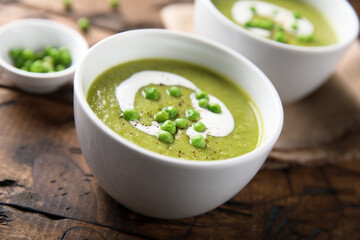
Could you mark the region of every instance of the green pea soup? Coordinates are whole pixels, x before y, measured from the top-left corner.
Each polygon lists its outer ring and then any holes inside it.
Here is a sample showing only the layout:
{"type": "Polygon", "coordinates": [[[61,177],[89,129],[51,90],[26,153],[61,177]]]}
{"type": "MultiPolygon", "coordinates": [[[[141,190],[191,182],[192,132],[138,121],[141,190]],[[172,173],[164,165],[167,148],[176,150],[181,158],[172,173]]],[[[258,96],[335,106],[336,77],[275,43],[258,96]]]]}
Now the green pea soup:
{"type": "MultiPolygon", "coordinates": [[[[171,157],[192,160],[219,160],[233,158],[248,153],[258,147],[262,137],[260,116],[257,109],[248,94],[240,87],[225,77],[211,70],[195,64],[169,59],[141,59],[117,65],[107,70],[97,77],[89,87],[86,98],[89,105],[100,120],[107,126],[125,139],[151,151],[171,157]],[[122,117],[122,112],[126,109],[120,109],[116,96],[116,89],[119,84],[134,74],[145,70],[161,71],[176,74],[191,81],[200,89],[214,96],[222,101],[230,111],[234,119],[235,126],[232,132],[224,137],[216,137],[207,135],[205,147],[199,148],[192,145],[189,141],[189,137],[186,133],[186,128],[177,128],[173,143],[162,142],[155,136],[143,132],[134,127],[131,123],[122,117]]],[[[191,104],[190,95],[195,90],[180,86],[176,86],[181,92],[180,96],[171,96],[167,91],[171,86],[150,84],[136,92],[134,108],[139,114],[139,122],[144,125],[150,125],[154,119],[154,115],[166,107],[173,106],[177,108],[179,112],[177,118],[186,118],[185,110],[193,108],[191,104]],[[155,100],[146,99],[142,94],[143,89],[155,86],[161,96],[155,100]]],[[[187,127],[194,123],[187,119],[187,127]]]]}
{"type": "MultiPolygon", "coordinates": [[[[261,0],[261,2],[270,3],[294,12],[294,15],[299,15],[296,17],[305,17],[314,25],[314,33],[309,36],[296,36],[296,35],[282,30],[282,26],[273,21],[273,19],[256,15],[256,9],[252,9],[255,13],[251,21],[246,24],[240,24],[232,17],[232,8],[235,3],[243,0],[212,0],[212,2],[217,9],[225,16],[235,23],[249,30],[249,26],[263,28],[270,31],[270,36],[266,37],[266,38],[292,45],[313,47],[320,46],[325,46],[335,44],[338,40],[334,30],[325,17],[320,11],[310,4],[301,0],[261,0]]],[[[297,29],[296,21],[294,21],[293,29],[297,29]]]]}

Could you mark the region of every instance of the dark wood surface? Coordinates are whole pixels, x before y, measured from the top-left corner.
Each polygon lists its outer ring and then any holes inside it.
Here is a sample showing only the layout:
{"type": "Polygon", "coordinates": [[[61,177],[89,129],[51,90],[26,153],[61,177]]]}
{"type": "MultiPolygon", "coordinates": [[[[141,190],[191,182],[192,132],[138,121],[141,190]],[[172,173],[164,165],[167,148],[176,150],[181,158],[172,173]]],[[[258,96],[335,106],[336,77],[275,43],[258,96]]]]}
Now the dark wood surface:
{"type": "MultiPolygon", "coordinates": [[[[309,167],[292,164],[274,170],[262,169],[243,190],[225,204],[212,211],[197,217],[178,220],[159,220],[138,215],[123,207],[107,195],[95,181],[81,154],[75,131],[73,117],[73,96],[71,83],[51,95],[35,95],[24,93],[11,84],[11,79],[0,69],[0,239],[252,239],[360,239],[360,156],[350,161],[309,167]]],[[[106,0],[73,0],[73,7],[71,11],[65,11],[61,1],[37,0],[0,0],[0,25],[19,18],[32,17],[49,18],[66,24],[77,30],[76,22],[79,17],[86,16],[92,20],[92,26],[89,32],[83,35],[91,45],[114,33],[130,29],[152,27],[163,27],[158,12],[162,7],[174,2],[192,2],[169,0],[124,0],[118,9],[112,11],[106,0]]],[[[352,0],[353,5],[359,10],[359,0],[352,0]]]]}

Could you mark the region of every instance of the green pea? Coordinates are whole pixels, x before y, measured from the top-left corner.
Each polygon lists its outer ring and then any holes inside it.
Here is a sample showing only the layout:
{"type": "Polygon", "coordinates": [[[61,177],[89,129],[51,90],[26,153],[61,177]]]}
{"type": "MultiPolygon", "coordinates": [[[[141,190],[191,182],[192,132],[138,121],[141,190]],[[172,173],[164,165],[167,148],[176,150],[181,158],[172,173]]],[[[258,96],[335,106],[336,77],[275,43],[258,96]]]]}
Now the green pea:
{"type": "Polygon", "coordinates": [[[187,109],[185,113],[187,118],[192,121],[198,121],[200,118],[200,113],[197,111],[193,109],[187,109]]]}
{"type": "Polygon", "coordinates": [[[143,90],[143,95],[146,99],[150,99],[154,100],[158,99],[160,95],[158,91],[155,87],[150,87],[143,90]]]}
{"type": "Polygon", "coordinates": [[[24,59],[29,60],[27,59],[33,60],[35,58],[35,54],[33,50],[26,48],[22,51],[21,55],[24,59]]]}
{"type": "Polygon", "coordinates": [[[171,86],[168,90],[167,88],[167,93],[171,96],[175,97],[179,97],[181,94],[181,92],[179,88],[175,86],[172,87],[171,86]]]}
{"type": "Polygon", "coordinates": [[[53,46],[51,45],[46,45],[44,50],[45,52],[45,54],[49,55],[51,49],[53,49],[53,46]]]}
{"type": "Polygon", "coordinates": [[[54,61],[54,63],[55,63],[59,62],[60,58],[60,52],[59,50],[55,48],[51,48],[48,53],[48,55],[52,57],[54,61]]]}
{"type": "Polygon", "coordinates": [[[114,7],[114,9],[118,7],[118,0],[109,0],[109,4],[113,9],[114,7]]]}
{"type": "Polygon", "coordinates": [[[46,61],[42,61],[42,72],[46,73],[49,72],[53,72],[54,70],[54,65],[51,63],[46,61]]]}
{"type": "Polygon", "coordinates": [[[188,125],[188,123],[186,119],[184,118],[177,118],[175,121],[175,123],[176,127],[182,129],[187,127],[188,125]]]}
{"type": "Polygon", "coordinates": [[[256,7],[255,6],[251,6],[250,9],[253,13],[256,13],[256,7]]]}
{"type": "Polygon", "coordinates": [[[64,65],[67,66],[69,66],[71,64],[72,60],[71,55],[68,49],[66,48],[60,48],[59,58],[59,62],[64,65]]]}
{"type": "Polygon", "coordinates": [[[175,107],[171,106],[169,106],[165,108],[164,107],[163,111],[167,112],[170,118],[171,119],[172,119],[178,116],[179,112],[178,111],[175,107]]]}
{"type": "Polygon", "coordinates": [[[200,99],[198,103],[199,106],[203,108],[208,108],[209,104],[207,99],[200,99]]]}
{"type": "Polygon", "coordinates": [[[301,35],[299,35],[298,37],[297,35],[297,40],[301,41],[302,42],[306,43],[310,42],[314,40],[314,35],[305,36],[301,35]]]}
{"type": "Polygon", "coordinates": [[[302,13],[301,15],[300,11],[295,11],[294,10],[293,15],[296,19],[300,19],[302,17],[302,13]]]}
{"type": "Polygon", "coordinates": [[[22,53],[22,49],[20,48],[14,48],[10,50],[10,55],[13,60],[17,60],[15,59],[19,58],[22,53]]]}
{"type": "Polygon", "coordinates": [[[157,135],[158,139],[163,142],[168,143],[172,143],[174,139],[173,135],[167,131],[160,130],[157,135]]]}
{"type": "Polygon", "coordinates": [[[34,61],[31,65],[29,69],[32,72],[41,73],[43,70],[42,71],[43,61],[41,60],[38,60],[34,61]]]}
{"type": "Polygon", "coordinates": [[[199,90],[201,91],[197,91],[195,95],[195,96],[197,100],[203,99],[207,99],[207,100],[209,99],[208,95],[205,91],[199,90]]]}
{"type": "Polygon", "coordinates": [[[72,5],[72,1],[70,0],[63,0],[63,4],[64,4],[66,10],[70,10],[72,5]]]}
{"type": "Polygon", "coordinates": [[[164,111],[161,111],[157,113],[154,116],[155,120],[158,122],[166,122],[164,121],[169,120],[169,115],[168,113],[164,111]]]}
{"type": "Polygon", "coordinates": [[[206,146],[206,141],[204,137],[200,134],[193,136],[190,140],[191,144],[195,147],[202,148],[206,146]]]}
{"type": "Polygon", "coordinates": [[[281,31],[277,31],[277,33],[276,31],[273,37],[274,40],[280,42],[284,43],[286,42],[286,38],[285,33],[281,31]]]}
{"type": "Polygon", "coordinates": [[[61,71],[66,69],[64,65],[60,64],[59,64],[55,66],[55,71],[61,71]]]}
{"type": "Polygon", "coordinates": [[[262,20],[261,22],[260,20],[260,25],[257,27],[265,29],[270,30],[274,27],[275,23],[274,21],[268,20],[262,20]]]}
{"type": "Polygon", "coordinates": [[[206,127],[204,123],[200,122],[197,122],[193,124],[194,130],[198,132],[204,132],[206,129],[206,127]]]}
{"type": "Polygon", "coordinates": [[[217,113],[221,113],[222,111],[220,105],[216,103],[212,103],[211,105],[210,103],[208,109],[212,112],[217,113]]]}
{"type": "Polygon", "coordinates": [[[78,25],[83,32],[87,32],[89,29],[90,25],[90,21],[89,19],[85,17],[82,17],[78,19],[78,25]]]}
{"type": "Polygon", "coordinates": [[[24,64],[26,61],[26,59],[22,58],[24,57],[20,55],[15,61],[15,65],[17,68],[21,68],[24,64]]]}
{"type": "Polygon", "coordinates": [[[129,121],[133,121],[137,119],[138,119],[139,115],[134,109],[126,109],[123,113],[124,118],[129,121]]]}
{"type": "Polygon", "coordinates": [[[296,22],[292,24],[291,27],[292,29],[297,30],[298,28],[298,26],[296,22]]]}
{"type": "Polygon", "coordinates": [[[174,122],[170,120],[166,120],[160,127],[160,129],[168,132],[172,134],[174,134],[176,131],[176,126],[174,122]]]}

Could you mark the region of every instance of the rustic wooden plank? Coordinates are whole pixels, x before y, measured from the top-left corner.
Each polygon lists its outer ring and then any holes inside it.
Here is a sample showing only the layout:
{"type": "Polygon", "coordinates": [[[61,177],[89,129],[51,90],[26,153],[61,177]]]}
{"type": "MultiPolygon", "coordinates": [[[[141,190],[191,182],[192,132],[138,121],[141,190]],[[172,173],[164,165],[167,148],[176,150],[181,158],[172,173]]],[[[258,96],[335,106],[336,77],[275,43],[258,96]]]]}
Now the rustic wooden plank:
{"type": "Polygon", "coordinates": [[[83,239],[93,240],[104,239],[110,240],[114,239],[129,240],[142,239],[142,238],[113,230],[106,227],[79,221],[68,219],[62,219],[55,216],[48,216],[38,213],[33,213],[25,209],[21,210],[8,206],[0,204],[0,239],[7,240],[18,240],[22,239],[33,240],[41,239],[45,240],[62,239],[60,240],[83,239]]]}

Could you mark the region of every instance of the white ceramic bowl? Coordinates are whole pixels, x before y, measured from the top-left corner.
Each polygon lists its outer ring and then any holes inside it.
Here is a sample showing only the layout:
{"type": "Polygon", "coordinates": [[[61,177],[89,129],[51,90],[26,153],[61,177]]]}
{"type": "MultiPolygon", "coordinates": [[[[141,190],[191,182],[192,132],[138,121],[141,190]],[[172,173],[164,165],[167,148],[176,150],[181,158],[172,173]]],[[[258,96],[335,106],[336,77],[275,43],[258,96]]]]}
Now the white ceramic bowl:
{"type": "Polygon", "coordinates": [[[354,10],[346,0],[327,0],[303,0],[319,9],[329,21],[333,27],[339,39],[337,43],[332,45],[320,47],[309,47],[295,46],[281,43],[261,37],[245,29],[233,22],[221,13],[213,4],[211,0],[196,0],[195,7],[195,32],[200,35],[209,38],[226,45],[234,49],[246,57],[258,66],[272,81],[284,103],[292,102],[302,98],[314,91],[328,79],[341,59],[347,49],[357,36],[359,31],[359,21],[354,10]]]}
{"type": "Polygon", "coordinates": [[[22,19],[3,25],[0,29],[0,64],[6,72],[10,74],[10,79],[15,83],[18,88],[31,93],[49,93],[54,91],[72,79],[76,68],[88,49],[88,45],[84,38],[76,31],[60,23],[54,21],[41,19],[22,19]],[[70,67],[62,71],[49,73],[36,73],[24,71],[17,68],[13,65],[9,52],[13,48],[29,48],[36,51],[42,49],[47,45],[52,45],[57,47],[64,46],[69,49],[72,57],[72,63],[70,67]]]}
{"type": "Polygon", "coordinates": [[[82,152],[91,170],[101,186],[114,198],[125,206],[134,211],[151,217],[171,219],[188,217],[204,213],[217,207],[228,200],[242,189],[252,178],[262,165],[278,138],[282,128],[283,120],[283,111],[280,99],[275,89],[269,80],[256,66],[236,52],[211,41],[202,39],[193,35],[177,33],[167,30],[134,30],[112,36],[98,43],[91,48],[75,73],[74,88],[74,107],[76,128],[82,152]],[[210,161],[196,161],[180,159],[165,156],[142,148],[133,143],[126,140],[107,127],[94,113],[90,108],[86,100],[86,93],[93,80],[104,71],[115,65],[129,61],[144,58],[170,58],[195,63],[214,70],[227,76],[237,84],[241,85],[250,95],[258,107],[263,119],[263,140],[259,148],[245,155],[226,160],[210,161]]]}

